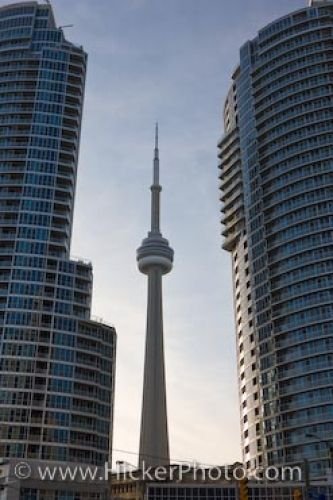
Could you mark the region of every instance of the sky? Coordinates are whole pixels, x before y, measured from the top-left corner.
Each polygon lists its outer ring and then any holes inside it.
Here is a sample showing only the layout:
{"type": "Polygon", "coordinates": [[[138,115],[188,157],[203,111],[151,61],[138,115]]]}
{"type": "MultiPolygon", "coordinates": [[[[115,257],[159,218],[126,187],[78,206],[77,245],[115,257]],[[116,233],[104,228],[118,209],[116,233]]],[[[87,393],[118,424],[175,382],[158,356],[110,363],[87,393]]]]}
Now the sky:
{"type": "Polygon", "coordinates": [[[137,464],[143,373],[146,312],[146,277],[138,272],[136,265],[136,250],[149,229],[154,123],[159,121],[162,195],[162,230],[175,250],[175,268],[164,280],[164,323],[170,450],[171,460],[193,460],[206,464],[231,464],[241,458],[230,254],[222,250],[217,153],[217,141],[223,134],[222,111],[232,72],[238,63],[240,46],[270,21],[306,5],[306,0],[91,0],[52,0],[58,25],[74,24],[73,28],[64,28],[68,39],[84,47],[89,57],[74,223],[72,254],[93,260],[94,269],[93,314],[116,326],[118,335],[113,453],[114,459],[137,464]]]}

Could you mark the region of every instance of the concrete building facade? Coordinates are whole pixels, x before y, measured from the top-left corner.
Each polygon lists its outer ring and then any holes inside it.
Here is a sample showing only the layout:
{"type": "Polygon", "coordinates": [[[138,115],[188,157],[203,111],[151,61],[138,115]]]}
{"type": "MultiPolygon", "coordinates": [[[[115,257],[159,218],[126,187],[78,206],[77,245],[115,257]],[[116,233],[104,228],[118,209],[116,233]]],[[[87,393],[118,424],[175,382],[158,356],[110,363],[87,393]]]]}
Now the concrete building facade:
{"type": "Polygon", "coordinates": [[[140,470],[113,476],[111,487],[111,500],[288,500],[303,499],[330,500],[333,496],[333,486],[328,483],[322,483],[312,484],[308,491],[309,497],[307,497],[306,488],[304,484],[297,482],[282,482],[248,481],[245,495],[241,491],[241,482],[234,479],[230,480],[230,474],[227,479],[222,475],[220,479],[216,480],[218,466],[212,474],[215,479],[209,479],[209,470],[190,470],[177,476],[177,465],[173,464],[169,467],[174,470],[163,480],[154,479],[154,472],[152,472],[153,479],[149,478],[135,479],[140,477],[140,470]]]}

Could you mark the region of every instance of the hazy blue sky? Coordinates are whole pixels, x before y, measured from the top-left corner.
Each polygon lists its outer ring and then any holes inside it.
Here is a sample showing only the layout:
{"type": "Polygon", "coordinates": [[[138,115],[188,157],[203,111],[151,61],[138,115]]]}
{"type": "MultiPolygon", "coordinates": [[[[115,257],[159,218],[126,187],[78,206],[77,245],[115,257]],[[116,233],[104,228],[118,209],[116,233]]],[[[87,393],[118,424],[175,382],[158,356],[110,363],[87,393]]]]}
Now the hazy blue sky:
{"type": "MultiPolygon", "coordinates": [[[[93,259],[95,279],[93,313],[116,325],[118,337],[114,438],[114,448],[137,452],[141,401],[146,308],[146,280],[136,269],[135,251],[148,229],[154,122],[158,119],[160,126],[160,142],[163,215],[162,228],[175,250],[175,270],[165,279],[164,296],[168,404],[171,457],[182,459],[196,459],[205,463],[228,463],[240,458],[239,424],[230,258],[221,248],[216,144],[222,133],[222,107],[241,44],[255,35],[257,30],[275,18],[305,5],[305,0],[84,0],[53,0],[56,18],[59,25],[74,23],[75,27],[65,30],[69,39],[84,46],[89,54],[88,75],[79,172],[72,254],[93,259]]],[[[117,452],[114,457],[136,463],[138,457],[117,452]]]]}

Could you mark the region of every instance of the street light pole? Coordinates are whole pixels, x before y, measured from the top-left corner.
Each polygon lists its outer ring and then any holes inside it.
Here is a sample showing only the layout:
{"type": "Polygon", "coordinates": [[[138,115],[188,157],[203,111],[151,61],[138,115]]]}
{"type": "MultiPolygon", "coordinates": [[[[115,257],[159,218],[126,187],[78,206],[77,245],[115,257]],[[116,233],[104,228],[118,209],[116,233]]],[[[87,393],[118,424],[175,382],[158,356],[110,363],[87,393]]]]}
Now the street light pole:
{"type": "Polygon", "coordinates": [[[309,463],[307,459],[304,459],[303,465],[304,481],[304,486],[305,484],[304,490],[305,496],[305,500],[309,500],[310,496],[310,485],[311,487],[310,480],[310,468],[309,463]]]}

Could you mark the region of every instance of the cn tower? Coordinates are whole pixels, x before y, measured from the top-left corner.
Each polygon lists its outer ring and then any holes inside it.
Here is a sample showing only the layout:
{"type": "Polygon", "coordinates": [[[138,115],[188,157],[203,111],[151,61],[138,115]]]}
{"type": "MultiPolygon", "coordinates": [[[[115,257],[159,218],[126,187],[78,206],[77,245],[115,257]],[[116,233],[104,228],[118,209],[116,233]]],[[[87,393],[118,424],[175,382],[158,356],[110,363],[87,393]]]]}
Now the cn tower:
{"type": "Polygon", "coordinates": [[[162,297],[162,276],[170,272],[172,268],[174,253],[167,240],[163,238],[160,229],[160,195],[162,188],[159,182],[159,160],[158,137],[158,127],[156,123],[155,136],[155,143],[153,167],[153,183],[151,187],[151,229],[137,252],[138,269],[148,277],[148,294],[146,340],[145,354],[144,377],[139,456],[139,467],[147,466],[169,465],[169,447],[167,415],[164,355],[162,297]]]}

